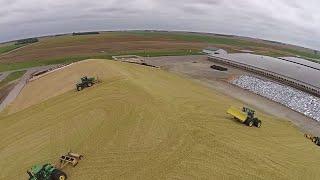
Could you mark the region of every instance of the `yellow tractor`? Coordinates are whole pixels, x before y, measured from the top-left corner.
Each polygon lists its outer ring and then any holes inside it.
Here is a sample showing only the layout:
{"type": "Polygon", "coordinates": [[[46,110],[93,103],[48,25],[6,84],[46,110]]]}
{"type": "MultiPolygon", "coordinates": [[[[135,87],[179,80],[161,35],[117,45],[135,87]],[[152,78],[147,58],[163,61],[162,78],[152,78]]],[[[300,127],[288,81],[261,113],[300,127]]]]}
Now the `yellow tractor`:
{"type": "Polygon", "coordinates": [[[253,115],[255,115],[255,111],[249,108],[245,107],[242,108],[242,110],[236,109],[238,108],[230,107],[227,111],[227,113],[231,115],[236,119],[242,123],[245,124],[250,127],[255,126],[259,128],[261,127],[262,123],[262,121],[258,119],[258,118],[253,115]]]}

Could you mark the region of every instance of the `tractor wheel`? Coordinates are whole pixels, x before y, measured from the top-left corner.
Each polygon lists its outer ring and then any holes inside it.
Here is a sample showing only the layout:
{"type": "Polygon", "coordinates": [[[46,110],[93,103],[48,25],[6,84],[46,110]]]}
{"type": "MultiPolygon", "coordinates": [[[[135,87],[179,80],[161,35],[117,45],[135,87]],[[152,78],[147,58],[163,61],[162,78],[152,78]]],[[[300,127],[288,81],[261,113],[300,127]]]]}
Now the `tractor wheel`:
{"type": "Polygon", "coordinates": [[[89,87],[93,86],[92,85],[92,83],[90,82],[86,85],[89,87]]]}
{"type": "Polygon", "coordinates": [[[51,176],[51,180],[66,180],[67,178],[67,176],[63,171],[56,169],[52,172],[51,176]]]}
{"type": "Polygon", "coordinates": [[[313,142],[317,145],[320,146],[320,142],[318,138],[313,142]]]}
{"type": "Polygon", "coordinates": [[[77,88],[77,91],[81,91],[82,89],[81,85],[80,87],[79,85],[77,88]]]}
{"type": "Polygon", "coordinates": [[[248,123],[248,126],[251,127],[252,127],[254,123],[251,119],[248,123]]]}
{"type": "Polygon", "coordinates": [[[255,126],[259,128],[260,128],[262,123],[260,120],[258,120],[255,122],[255,126]]]}

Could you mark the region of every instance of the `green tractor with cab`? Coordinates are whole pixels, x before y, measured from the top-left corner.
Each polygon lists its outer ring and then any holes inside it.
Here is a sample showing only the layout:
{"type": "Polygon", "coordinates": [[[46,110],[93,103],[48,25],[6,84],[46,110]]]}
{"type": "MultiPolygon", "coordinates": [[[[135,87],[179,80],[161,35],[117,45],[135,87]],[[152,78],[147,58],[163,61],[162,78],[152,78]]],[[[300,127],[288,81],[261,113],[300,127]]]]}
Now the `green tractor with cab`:
{"type": "Polygon", "coordinates": [[[35,165],[28,171],[27,172],[29,176],[29,180],[65,180],[67,179],[67,175],[62,171],[54,167],[54,166],[50,164],[46,164],[44,165],[35,165]]]}
{"type": "Polygon", "coordinates": [[[95,78],[93,77],[87,78],[89,77],[85,76],[81,78],[81,82],[77,83],[76,86],[77,91],[80,91],[85,88],[90,87],[96,83],[97,82],[95,78]]]}
{"type": "Polygon", "coordinates": [[[32,166],[30,170],[26,171],[29,176],[29,180],[64,180],[68,179],[66,173],[61,170],[68,165],[75,167],[78,163],[83,157],[83,155],[75,153],[69,151],[67,154],[63,155],[59,158],[59,162],[55,165],[49,164],[40,165],[36,165],[32,166]]]}

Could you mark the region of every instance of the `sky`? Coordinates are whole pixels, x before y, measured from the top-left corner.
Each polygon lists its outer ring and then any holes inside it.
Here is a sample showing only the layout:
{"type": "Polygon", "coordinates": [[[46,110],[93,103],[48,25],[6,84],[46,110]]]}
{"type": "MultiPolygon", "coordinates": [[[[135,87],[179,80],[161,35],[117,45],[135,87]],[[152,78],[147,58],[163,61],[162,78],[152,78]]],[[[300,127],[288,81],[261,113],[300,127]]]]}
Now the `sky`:
{"type": "Polygon", "coordinates": [[[265,39],[284,42],[320,50],[320,0],[263,0],[90,0],[0,0],[0,42],[30,37],[82,31],[111,30],[129,30],[144,29],[161,30],[184,31],[207,32],[238,35],[265,39]]]}

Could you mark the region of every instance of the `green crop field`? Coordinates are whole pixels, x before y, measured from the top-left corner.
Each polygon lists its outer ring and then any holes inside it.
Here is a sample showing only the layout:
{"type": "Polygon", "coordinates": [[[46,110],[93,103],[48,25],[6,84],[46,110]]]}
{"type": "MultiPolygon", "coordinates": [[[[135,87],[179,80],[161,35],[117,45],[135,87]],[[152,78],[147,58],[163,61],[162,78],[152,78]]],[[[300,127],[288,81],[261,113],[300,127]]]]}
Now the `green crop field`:
{"type": "MultiPolygon", "coordinates": [[[[143,56],[187,55],[198,54],[204,48],[211,46],[224,49],[230,52],[239,52],[239,50],[252,50],[256,54],[267,55],[275,57],[282,56],[299,56],[316,62],[320,59],[320,55],[308,49],[295,47],[278,43],[264,42],[266,41],[241,38],[233,36],[228,36],[180,32],[157,32],[135,31],[129,32],[106,32],[96,35],[89,35],[79,36],[65,35],[61,36],[40,38],[38,43],[28,45],[28,46],[9,54],[0,56],[0,71],[14,70],[24,68],[50,64],[63,63],[67,63],[81,60],[89,58],[109,58],[113,55],[124,54],[135,54],[143,56]]],[[[17,47],[13,45],[0,47],[0,52],[4,52],[17,47]]]]}
{"type": "Polygon", "coordinates": [[[132,54],[144,57],[149,57],[170,56],[175,56],[194,55],[198,55],[203,54],[199,51],[178,50],[156,51],[151,51],[137,50],[135,51],[128,51],[109,53],[105,53],[97,55],[85,56],[86,55],[73,56],[69,56],[61,58],[51,58],[39,60],[30,61],[26,61],[14,63],[0,63],[0,72],[16,70],[33,67],[40,66],[50,65],[55,64],[66,64],[83,60],[92,58],[96,58],[101,59],[101,58],[108,59],[112,59],[112,56],[123,55],[132,55],[132,54]]]}
{"type": "Polygon", "coordinates": [[[10,45],[0,46],[0,55],[4,53],[5,53],[9,52],[13,50],[21,47],[25,45],[15,45],[14,44],[10,45]]]}
{"type": "Polygon", "coordinates": [[[273,57],[284,56],[294,56],[298,55],[308,59],[312,58],[319,59],[318,62],[320,61],[320,54],[314,54],[314,52],[310,50],[299,50],[297,49],[273,46],[267,43],[264,43],[260,41],[258,42],[251,40],[245,39],[241,39],[234,36],[212,35],[201,34],[191,33],[173,33],[169,32],[165,33],[159,32],[143,32],[139,31],[132,33],[142,36],[147,36],[151,37],[153,36],[164,37],[173,39],[178,40],[192,42],[204,42],[214,46],[214,45],[221,46],[230,51],[234,51],[242,49],[247,49],[251,50],[256,51],[257,54],[273,56],[273,57]]]}
{"type": "Polygon", "coordinates": [[[157,69],[133,64],[102,60],[92,60],[79,62],[27,84],[18,97],[1,115],[0,124],[0,179],[27,179],[26,170],[34,164],[53,163],[57,161],[59,156],[70,150],[83,154],[84,158],[75,168],[69,167],[64,170],[71,180],[100,179],[255,179],[319,179],[320,153],[319,148],[309,141],[290,123],[258,111],[258,115],[263,121],[263,128],[250,128],[236,121],[226,114],[226,110],[230,105],[241,107],[241,103],[205,87],[189,79],[157,69]],[[74,85],[82,75],[99,77],[102,82],[90,88],[77,92],[74,85]]]}

